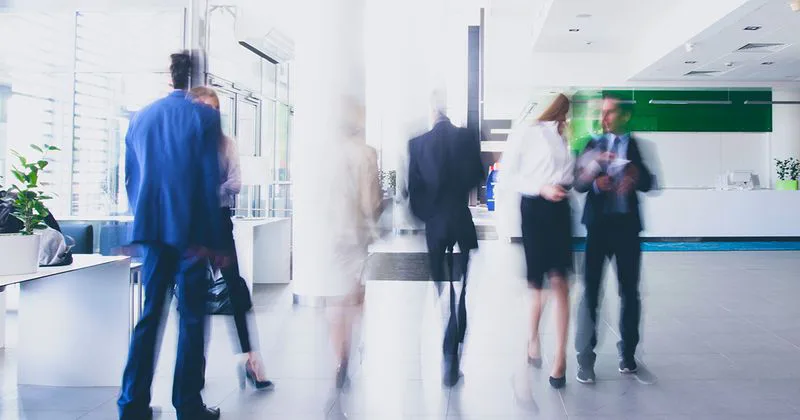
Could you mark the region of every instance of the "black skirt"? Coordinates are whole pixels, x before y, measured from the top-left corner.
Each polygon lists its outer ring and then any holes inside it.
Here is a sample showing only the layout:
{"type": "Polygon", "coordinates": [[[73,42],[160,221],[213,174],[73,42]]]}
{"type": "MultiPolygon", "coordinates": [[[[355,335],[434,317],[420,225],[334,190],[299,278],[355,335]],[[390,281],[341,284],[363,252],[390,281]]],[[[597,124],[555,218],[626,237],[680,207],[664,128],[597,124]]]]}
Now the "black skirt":
{"type": "Polygon", "coordinates": [[[538,289],[543,289],[546,274],[555,272],[566,277],[573,271],[572,238],[572,221],[571,208],[568,199],[557,202],[552,202],[540,197],[529,197],[523,196],[521,202],[522,239],[527,266],[527,279],[531,287],[538,289]]]}

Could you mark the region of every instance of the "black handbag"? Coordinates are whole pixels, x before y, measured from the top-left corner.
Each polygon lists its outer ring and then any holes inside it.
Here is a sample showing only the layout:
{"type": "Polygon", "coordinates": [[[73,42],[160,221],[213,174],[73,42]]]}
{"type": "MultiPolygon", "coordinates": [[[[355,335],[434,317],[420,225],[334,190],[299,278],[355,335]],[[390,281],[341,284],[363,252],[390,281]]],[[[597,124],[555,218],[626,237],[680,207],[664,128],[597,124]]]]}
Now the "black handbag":
{"type": "Polygon", "coordinates": [[[252,301],[248,287],[244,279],[239,276],[235,278],[226,278],[221,275],[214,275],[219,272],[209,267],[210,281],[207,304],[207,313],[213,315],[232,315],[235,313],[244,313],[252,309],[252,301]]]}

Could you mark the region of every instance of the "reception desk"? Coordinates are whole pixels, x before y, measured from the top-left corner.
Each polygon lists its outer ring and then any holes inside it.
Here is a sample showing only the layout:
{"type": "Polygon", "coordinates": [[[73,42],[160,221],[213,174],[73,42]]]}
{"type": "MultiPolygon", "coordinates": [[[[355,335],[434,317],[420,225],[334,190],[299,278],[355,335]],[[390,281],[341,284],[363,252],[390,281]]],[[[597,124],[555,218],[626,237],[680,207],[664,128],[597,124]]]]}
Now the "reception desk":
{"type": "MultiPolygon", "coordinates": [[[[741,191],[737,190],[727,191],[711,189],[664,189],[641,195],[641,210],[645,228],[641,236],[652,238],[759,238],[800,237],[800,191],[761,190],[741,191]]],[[[504,237],[521,237],[519,219],[519,199],[516,195],[505,192],[498,195],[495,217],[499,234],[504,237]]],[[[574,215],[575,237],[585,237],[585,228],[579,223],[585,200],[585,194],[572,193],[570,197],[574,215]]]]}
{"type": "Polygon", "coordinates": [[[244,219],[234,218],[233,222],[239,267],[241,275],[252,289],[253,283],[280,284],[289,283],[291,275],[290,271],[291,251],[291,220],[287,218],[270,218],[244,219]]]}
{"type": "Polygon", "coordinates": [[[26,385],[57,386],[118,386],[128,349],[131,318],[130,260],[125,257],[111,257],[96,255],[75,255],[73,264],[68,266],[40,268],[37,273],[26,275],[0,276],[0,288],[19,283],[20,291],[18,315],[18,383],[26,385]]]}

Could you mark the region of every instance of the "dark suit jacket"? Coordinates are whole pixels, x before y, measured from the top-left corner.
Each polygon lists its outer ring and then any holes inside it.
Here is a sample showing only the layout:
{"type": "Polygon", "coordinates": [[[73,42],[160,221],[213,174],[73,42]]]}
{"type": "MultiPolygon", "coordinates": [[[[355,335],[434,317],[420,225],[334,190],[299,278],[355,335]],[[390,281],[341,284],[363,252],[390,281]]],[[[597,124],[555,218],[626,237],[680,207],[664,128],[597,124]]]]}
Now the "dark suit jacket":
{"type": "MultiPolygon", "coordinates": [[[[640,214],[638,192],[649,192],[653,186],[653,176],[643,160],[635,137],[631,134],[627,149],[627,159],[638,169],[639,177],[635,190],[630,192],[627,198],[627,202],[630,207],[630,211],[627,215],[640,232],[643,228],[643,222],[640,214]]],[[[607,217],[605,210],[605,204],[608,194],[604,192],[596,192],[591,183],[581,183],[579,173],[575,186],[576,190],[580,192],[588,192],[583,213],[582,223],[589,229],[596,224],[602,224],[607,217]]],[[[594,139],[588,143],[583,153],[598,151],[605,147],[600,143],[605,141],[604,137],[598,139],[594,139]]]]}
{"type": "Polygon", "coordinates": [[[168,245],[182,251],[192,246],[219,249],[221,234],[218,191],[220,182],[218,152],[218,144],[222,133],[219,113],[212,108],[189,101],[183,91],[176,91],[139,111],[131,121],[126,137],[126,187],[131,210],[134,216],[131,243],[158,243],[168,245]]]}
{"type": "Polygon", "coordinates": [[[468,204],[469,193],[483,181],[484,171],[480,156],[480,143],[476,134],[467,129],[455,127],[449,120],[442,120],[436,124],[432,130],[411,140],[409,144],[409,164],[408,187],[411,211],[426,224],[427,234],[441,240],[450,240],[458,242],[461,250],[477,248],[477,237],[468,204]]]}

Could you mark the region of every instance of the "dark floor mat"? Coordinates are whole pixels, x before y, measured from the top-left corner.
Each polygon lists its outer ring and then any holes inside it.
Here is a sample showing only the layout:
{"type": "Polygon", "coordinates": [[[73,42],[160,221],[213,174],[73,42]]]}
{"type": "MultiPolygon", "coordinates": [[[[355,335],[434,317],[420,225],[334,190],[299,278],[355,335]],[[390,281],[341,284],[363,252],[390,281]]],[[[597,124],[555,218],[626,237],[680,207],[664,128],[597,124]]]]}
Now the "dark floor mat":
{"type": "MultiPolygon", "coordinates": [[[[365,275],[366,280],[395,281],[431,281],[430,276],[430,271],[427,253],[376,253],[371,255],[367,264],[365,275]]],[[[460,273],[456,271],[456,278],[460,277],[460,273]]]]}

